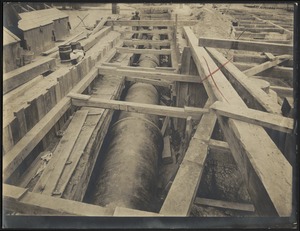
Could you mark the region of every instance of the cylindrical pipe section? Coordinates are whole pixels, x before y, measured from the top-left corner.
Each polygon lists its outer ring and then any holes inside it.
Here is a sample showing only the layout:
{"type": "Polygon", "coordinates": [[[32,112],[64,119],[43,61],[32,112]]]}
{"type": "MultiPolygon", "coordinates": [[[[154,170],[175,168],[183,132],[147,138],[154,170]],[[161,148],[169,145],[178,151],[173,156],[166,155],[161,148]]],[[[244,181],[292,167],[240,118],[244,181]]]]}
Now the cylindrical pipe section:
{"type": "MultiPolygon", "coordinates": [[[[114,207],[118,206],[135,209],[153,211],[153,203],[156,190],[156,186],[158,171],[158,158],[162,151],[163,147],[163,139],[158,124],[158,117],[154,115],[144,114],[124,111],[120,113],[119,119],[112,127],[108,135],[108,146],[104,154],[104,159],[101,165],[101,172],[95,184],[95,189],[92,198],[93,203],[101,206],[114,207]]],[[[139,83],[135,83],[129,89],[125,101],[135,102],[149,104],[159,104],[159,95],[155,87],[151,84],[139,83]]],[[[145,67],[155,67],[160,64],[157,56],[147,55],[140,56],[139,65],[145,67]]]]}

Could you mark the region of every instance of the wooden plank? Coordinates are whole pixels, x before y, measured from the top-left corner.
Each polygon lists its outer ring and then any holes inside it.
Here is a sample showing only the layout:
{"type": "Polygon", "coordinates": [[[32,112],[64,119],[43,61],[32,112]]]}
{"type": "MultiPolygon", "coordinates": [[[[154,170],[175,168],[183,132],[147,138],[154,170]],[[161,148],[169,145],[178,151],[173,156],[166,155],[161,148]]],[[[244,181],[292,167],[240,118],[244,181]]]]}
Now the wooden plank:
{"type": "Polygon", "coordinates": [[[10,124],[7,125],[7,126],[2,129],[2,131],[3,139],[2,137],[3,147],[4,155],[9,151],[10,151],[14,144],[13,137],[12,138],[12,133],[10,124]]]}
{"type": "Polygon", "coordinates": [[[235,27],[235,30],[238,31],[245,31],[243,30],[247,31],[260,33],[261,32],[274,32],[282,34],[284,33],[284,30],[282,29],[272,27],[262,28],[253,28],[245,27],[247,28],[239,27],[235,27]]]}
{"type": "Polygon", "coordinates": [[[247,71],[243,71],[247,76],[251,76],[256,75],[272,67],[277,66],[277,65],[282,63],[288,60],[289,59],[281,59],[277,57],[276,59],[272,61],[268,61],[259,65],[258,65],[246,70],[247,71]]]}
{"type": "MultiPolygon", "coordinates": [[[[231,152],[248,187],[248,191],[257,212],[260,215],[290,216],[292,209],[292,184],[293,180],[292,173],[292,167],[262,127],[227,118],[217,115],[219,123],[229,145],[231,152]]],[[[248,108],[221,71],[214,74],[214,79],[219,88],[222,94],[215,87],[214,83],[210,78],[203,82],[204,86],[209,97],[212,102],[217,101],[225,101],[224,97],[231,102],[229,104],[248,108]]],[[[217,68],[216,64],[211,58],[204,48],[198,46],[198,40],[189,27],[184,27],[184,33],[191,47],[192,54],[200,76],[205,76],[209,75],[208,65],[212,71],[217,68]],[[207,60],[207,66],[205,61],[202,57],[207,60]]]]}
{"type": "MultiPolygon", "coordinates": [[[[276,101],[272,100],[266,92],[265,92],[257,85],[246,76],[243,72],[239,70],[236,66],[229,62],[220,69],[226,76],[235,89],[243,100],[248,103],[248,107],[254,108],[263,111],[280,114],[280,105],[276,101]]],[[[220,65],[228,61],[224,56],[215,49],[211,48],[207,48],[207,50],[217,64],[220,65]]]]}
{"type": "MultiPolygon", "coordinates": [[[[139,30],[138,33],[141,34],[167,34],[173,31],[171,30],[165,29],[157,30],[153,29],[155,30],[139,30]]],[[[123,31],[119,31],[122,33],[137,33],[137,31],[133,30],[127,30],[123,31]]],[[[156,41],[159,42],[163,42],[161,41],[156,41]]],[[[165,41],[168,42],[168,40],[165,41]]],[[[134,42],[134,39],[133,40],[134,42]]]]}
{"type": "Polygon", "coordinates": [[[15,112],[14,111],[14,115],[17,119],[18,123],[19,135],[21,139],[27,132],[27,127],[25,113],[25,109],[23,108],[22,107],[19,111],[15,112]]]}
{"type": "Polygon", "coordinates": [[[286,87],[276,86],[270,86],[270,90],[271,89],[277,93],[280,97],[293,97],[293,88],[286,87]]]}
{"type": "Polygon", "coordinates": [[[271,61],[275,60],[276,58],[272,53],[266,52],[264,53],[267,58],[271,61]]]}
{"type": "Polygon", "coordinates": [[[234,106],[224,103],[220,102],[217,101],[209,108],[214,110],[219,115],[243,121],[249,123],[254,124],[275,130],[287,133],[291,133],[293,131],[293,127],[294,121],[291,119],[278,115],[268,113],[256,110],[243,108],[242,107],[234,106]]]}
{"type": "Polygon", "coordinates": [[[128,208],[120,207],[116,207],[114,211],[113,216],[120,217],[150,217],[163,216],[159,214],[158,213],[154,213],[145,211],[132,209],[128,208]]]}
{"type": "MultiPolygon", "coordinates": [[[[64,191],[71,178],[72,174],[74,174],[74,171],[78,164],[80,159],[82,156],[91,137],[95,127],[91,124],[87,124],[87,125],[84,124],[76,142],[69,157],[67,161],[69,165],[65,165],[64,169],[54,191],[62,193],[54,196],[62,197],[64,191]]],[[[101,113],[99,113],[99,116],[101,116],[101,113]]]]}
{"type": "Polygon", "coordinates": [[[169,86],[171,83],[170,81],[166,81],[156,80],[146,78],[130,77],[125,77],[126,82],[127,81],[134,82],[138,82],[151,84],[155,86],[159,86],[169,88],[169,86]]]}
{"type": "MultiPolygon", "coordinates": [[[[107,25],[112,26],[110,25],[117,26],[174,26],[174,23],[176,23],[172,20],[115,20],[108,20],[107,23],[107,25]]],[[[183,21],[185,20],[179,20],[178,22],[178,26],[190,26],[194,25],[199,22],[196,20],[189,20],[183,21]]]]}
{"type": "MultiPolygon", "coordinates": [[[[46,115],[25,135],[23,139],[8,152],[3,159],[3,180],[6,181],[9,177],[17,168],[21,164],[22,160],[26,158],[34,148],[43,138],[63,115],[71,105],[71,100],[69,97],[65,97],[46,115]]],[[[79,82],[73,89],[72,92],[77,92],[81,93],[82,91],[86,89],[98,74],[97,68],[93,68],[86,77],[79,82]]]]}
{"type": "Polygon", "coordinates": [[[68,158],[73,148],[79,134],[87,116],[88,110],[82,110],[76,112],[69,126],[54,152],[52,157],[47,165],[38,181],[34,187],[33,192],[42,193],[48,195],[52,195],[68,158]]]}
{"type": "Polygon", "coordinates": [[[162,126],[161,130],[162,136],[164,136],[166,131],[169,124],[170,118],[169,116],[166,116],[164,120],[163,126],[162,126]]]}
{"type": "Polygon", "coordinates": [[[125,53],[142,54],[150,54],[163,55],[167,55],[171,54],[171,49],[140,49],[128,48],[122,47],[118,47],[116,48],[118,53],[125,53]]]}
{"type": "Polygon", "coordinates": [[[128,69],[111,67],[101,66],[99,68],[99,74],[104,75],[114,75],[132,77],[144,78],[155,79],[159,79],[172,82],[174,81],[183,82],[198,83],[202,82],[199,76],[191,75],[182,75],[173,73],[169,73],[156,71],[144,71],[139,68],[134,68],[128,69]]]}
{"type": "Polygon", "coordinates": [[[29,102],[28,105],[29,103],[28,107],[26,107],[24,112],[25,114],[26,121],[28,132],[39,120],[38,115],[37,100],[36,98],[29,102]]]}
{"type": "Polygon", "coordinates": [[[250,212],[254,212],[255,210],[254,206],[252,204],[240,203],[225,201],[211,199],[205,198],[196,197],[194,203],[198,205],[202,205],[215,207],[220,208],[236,210],[250,212]]]}
{"type": "Polygon", "coordinates": [[[225,152],[230,152],[230,149],[228,143],[223,141],[218,140],[210,139],[208,144],[210,149],[216,150],[227,151],[225,152]]]}
{"type": "MultiPolygon", "coordinates": [[[[126,46],[140,45],[149,46],[155,45],[160,46],[168,46],[170,45],[170,41],[168,40],[143,40],[137,39],[134,39],[130,40],[123,40],[123,45],[126,46]]],[[[143,33],[141,32],[139,31],[139,33],[143,33]]]]}
{"type": "Polygon", "coordinates": [[[49,58],[43,58],[24,66],[10,72],[4,74],[3,77],[3,94],[5,94],[18,87],[33,79],[43,73],[54,68],[56,64],[55,59],[49,58]]]}
{"type": "Polygon", "coordinates": [[[228,39],[203,38],[201,38],[203,37],[199,38],[199,46],[206,47],[220,48],[224,49],[243,50],[260,52],[264,51],[265,52],[270,52],[274,54],[286,54],[293,55],[293,47],[292,45],[282,44],[271,43],[261,42],[256,42],[250,41],[252,42],[238,40],[228,39]]]}
{"type": "Polygon", "coordinates": [[[203,115],[198,126],[194,135],[190,142],[189,146],[167,196],[163,204],[159,213],[166,216],[188,216],[190,212],[192,204],[196,195],[201,178],[205,163],[208,151],[208,146],[204,140],[209,140],[214,128],[216,121],[216,116],[211,112],[203,115]]]}
{"type": "Polygon", "coordinates": [[[102,29],[104,25],[107,21],[107,17],[104,17],[103,19],[102,17],[100,21],[97,25],[93,30],[91,34],[92,35],[93,35],[102,29]]]}
{"type": "Polygon", "coordinates": [[[162,152],[162,163],[165,164],[169,164],[173,163],[172,153],[171,150],[170,142],[170,138],[168,135],[163,138],[164,142],[164,148],[162,152]]]}
{"type": "Polygon", "coordinates": [[[80,94],[68,94],[72,99],[72,103],[74,106],[89,107],[103,108],[110,109],[119,110],[138,113],[158,115],[165,116],[182,118],[186,118],[191,115],[195,119],[199,119],[202,114],[209,111],[206,109],[189,107],[187,108],[182,108],[166,106],[146,104],[140,103],[123,101],[113,100],[108,100],[97,98],[92,97],[80,94]]]}
{"type": "Polygon", "coordinates": [[[111,216],[113,212],[110,210],[103,207],[69,200],[59,198],[55,198],[50,196],[34,193],[22,188],[6,184],[4,184],[3,189],[3,201],[4,209],[22,214],[31,215],[66,215],[89,216],[111,216]]]}

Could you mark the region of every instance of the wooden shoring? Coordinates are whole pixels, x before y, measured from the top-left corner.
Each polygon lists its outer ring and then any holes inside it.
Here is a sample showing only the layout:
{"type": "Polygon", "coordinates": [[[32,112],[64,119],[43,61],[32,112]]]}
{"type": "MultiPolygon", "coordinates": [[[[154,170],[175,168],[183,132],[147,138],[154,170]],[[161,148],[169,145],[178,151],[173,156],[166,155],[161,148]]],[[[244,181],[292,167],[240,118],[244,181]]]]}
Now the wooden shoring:
{"type": "Polygon", "coordinates": [[[4,209],[22,214],[33,215],[66,215],[89,216],[108,216],[113,215],[113,211],[109,209],[103,207],[80,202],[57,198],[46,195],[30,192],[26,189],[18,187],[12,185],[4,184],[3,187],[3,205],[4,209]]]}
{"type": "Polygon", "coordinates": [[[256,75],[264,71],[284,62],[288,60],[289,59],[281,59],[278,57],[274,60],[265,62],[259,65],[253,67],[242,72],[248,76],[251,76],[256,75]]]}
{"type": "Polygon", "coordinates": [[[191,115],[193,119],[199,119],[203,114],[209,111],[206,109],[191,107],[184,107],[184,108],[156,105],[147,104],[132,102],[113,100],[106,100],[81,94],[70,93],[68,96],[72,98],[72,103],[74,106],[91,107],[119,110],[138,113],[149,114],[164,116],[174,117],[181,118],[186,118],[191,115]]]}
{"type": "Polygon", "coordinates": [[[256,42],[250,41],[252,42],[238,40],[230,39],[226,39],[206,38],[199,38],[199,46],[205,47],[209,47],[227,49],[240,50],[253,51],[260,52],[262,51],[266,52],[270,52],[274,54],[284,54],[293,55],[293,45],[280,44],[272,43],[260,42],[256,42]]]}
{"type": "Polygon", "coordinates": [[[168,40],[143,40],[137,39],[133,39],[131,40],[123,40],[123,45],[127,46],[136,45],[144,45],[149,46],[153,45],[162,46],[168,46],[170,45],[170,41],[168,40]]]}
{"type": "MultiPolygon", "coordinates": [[[[17,168],[21,163],[30,153],[34,148],[44,137],[57,122],[61,117],[67,110],[71,105],[71,99],[68,97],[64,97],[60,102],[45,115],[25,136],[7,153],[3,159],[3,180],[6,181],[9,177],[17,168]]],[[[76,92],[80,93],[87,88],[94,79],[98,74],[98,68],[93,68],[86,77],[79,82],[73,89],[72,92],[76,92]]]]}
{"type": "MultiPolygon", "coordinates": [[[[263,111],[268,111],[266,112],[281,114],[280,106],[277,102],[270,98],[268,94],[252,81],[241,71],[232,63],[230,62],[221,68],[221,70],[228,79],[231,84],[235,87],[235,91],[237,91],[241,98],[247,102],[248,107],[249,107],[263,111]]],[[[212,57],[212,58],[219,66],[228,61],[223,55],[213,48],[207,48],[207,50],[212,57]]]]}
{"type": "MultiPolygon", "coordinates": [[[[206,159],[208,152],[208,143],[211,137],[217,119],[215,114],[212,112],[203,115],[198,125],[194,135],[190,141],[188,148],[186,152],[183,160],[179,167],[178,171],[172,184],[168,194],[161,208],[159,213],[166,216],[188,216],[189,214],[199,186],[205,164],[206,159]]],[[[209,106],[209,101],[205,106],[209,106]]]]}
{"type": "Polygon", "coordinates": [[[120,68],[104,66],[98,66],[100,75],[113,75],[124,76],[133,77],[144,78],[155,79],[159,79],[172,82],[174,81],[183,82],[200,83],[201,81],[199,76],[193,75],[185,75],[177,74],[169,72],[152,69],[149,70],[144,68],[134,68],[136,67],[130,68],[126,68],[120,67],[120,68]]]}
{"type": "Polygon", "coordinates": [[[128,48],[122,47],[118,47],[116,48],[118,53],[125,53],[142,54],[149,54],[166,55],[170,55],[172,50],[170,49],[140,49],[128,48]]]}
{"type": "Polygon", "coordinates": [[[55,68],[55,59],[49,58],[44,58],[42,59],[12,71],[4,74],[3,77],[3,94],[5,94],[14,89],[38,76],[43,73],[47,71],[52,70],[55,68]]]}
{"type": "MultiPolygon", "coordinates": [[[[107,25],[120,26],[174,26],[174,21],[172,20],[108,20],[107,23],[107,25]]],[[[178,26],[191,26],[196,24],[200,21],[194,20],[187,20],[185,21],[181,20],[183,21],[178,21],[178,26]]]]}
{"type": "MultiPolygon", "coordinates": [[[[248,191],[256,210],[259,215],[269,215],[290,216],[292,211],[292,167],[262,127],[254,125],[228,118],[221,117],[217,115],[218,121],[226,138],[236,163],[239,168],[246,183],[248,191]]],[[[221,72],[214,73],[214,83],[211,78],[203,82],[205,88],[209,97],[212,102],[219,101],[227,101],[236,106],[248,108],[233,87],[221,72]],[[215,83],[219,86],[217,90],[215,83]]],[[[217,66],[203,47],[198,47],[198,40],[190,28],[184,27],[185,34],[191,49],[193,57],[200,75],[204,77],[210,74],[207,65],[212,70],[217,69],[217,66]]]]}
{"type": "Polygon", "coordinates": [[[288,133],[292,133],[293,129],[293,125],[294,123],[293,119],[287,118],[283,116],[278,115],[251,109],[247,109],[231,105],[217,101],[209,108],[215,110],[217,114],[223,116],[234,119],[261,126],[282,132],[288,133]]]}

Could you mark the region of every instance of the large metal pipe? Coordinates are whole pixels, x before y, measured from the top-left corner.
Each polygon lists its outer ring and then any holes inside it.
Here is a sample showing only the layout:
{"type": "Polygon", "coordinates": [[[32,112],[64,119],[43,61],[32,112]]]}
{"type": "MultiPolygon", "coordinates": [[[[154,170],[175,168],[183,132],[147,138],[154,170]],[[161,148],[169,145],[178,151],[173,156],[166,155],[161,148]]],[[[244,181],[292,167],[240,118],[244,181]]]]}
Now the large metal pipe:
{"type": "MultiPolygon", "coordinates": [[[[95,189],[92,198],[92,203],[103,206],[112,207],[120,206],[135,209],[153,211],[154,198],[156,191],[156,186],[158,171],[158,158],[162,151],[163,147],[163,139],[158,124],[158,117],[154,115],[149,115],[122,111],[120,114],[119,119],[112,127],[108,135],[109,144],[104,154],[105,157],[101,165],[101,172],[95,184],[95,189]]],[[[141,83],[135,83],[129,89],[125,101],[137,102],[149,104],[159,104],[159,95],[156,89],[153,85],[141,83]]],[[[139,61],[139,65],[143,67],[154,67],[160,64],[157,56],[147,55],[141,55],[139,61]]]]}

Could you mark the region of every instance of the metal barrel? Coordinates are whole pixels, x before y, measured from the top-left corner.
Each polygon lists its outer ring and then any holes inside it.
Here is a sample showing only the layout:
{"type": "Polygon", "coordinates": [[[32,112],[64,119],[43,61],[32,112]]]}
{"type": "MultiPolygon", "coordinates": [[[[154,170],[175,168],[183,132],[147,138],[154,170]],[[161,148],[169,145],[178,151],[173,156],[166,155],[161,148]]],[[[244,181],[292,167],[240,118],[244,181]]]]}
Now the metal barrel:
{"type": "MultiPolygon", "coordinates": [[[[100,174],[96,180],[91,202],[98,205],[109,207],[114,207],[118,206],[141,210],[152,211],[156,192],[156,186],[158,171],[158,160],[163,148],[163,138],[158,127],[158,117],[153,115],[122,111],[117,122],[111,128],[108,134],[108,145],[103,154],[103,160],[100,167],[100,174]]],[[[134,83],[128,90],[125,101],[135,102],[149,104],[159,104],[159,93],[153,85],[142,83],[134,83]]],[[[140,55],[139,65],[145,67],[156,67],[159,62],[157,56],[147,55],[140,55]]]]}

